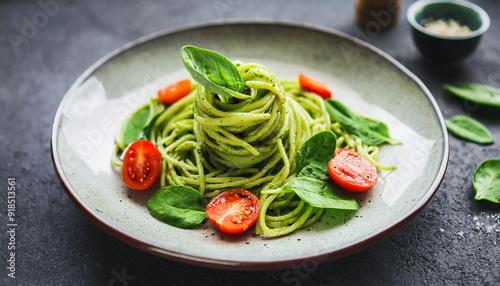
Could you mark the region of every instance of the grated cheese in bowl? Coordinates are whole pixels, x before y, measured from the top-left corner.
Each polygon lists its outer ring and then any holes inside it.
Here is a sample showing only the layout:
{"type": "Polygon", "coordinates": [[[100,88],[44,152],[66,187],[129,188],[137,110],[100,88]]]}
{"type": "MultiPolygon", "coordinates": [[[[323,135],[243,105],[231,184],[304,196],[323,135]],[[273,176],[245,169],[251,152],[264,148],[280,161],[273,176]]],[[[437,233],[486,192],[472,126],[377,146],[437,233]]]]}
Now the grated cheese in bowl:
{"type": "Polygon", "coordinates": [[[469,27],[465,25],[461,25],[457,20],[451,19],[446,20],[442,19],[432,20],[434,19],[426,19],[422,21],[422,25],[431,32],[437,34],[453,36],[459,36],[466,35],[472,33],[469,27]]]}

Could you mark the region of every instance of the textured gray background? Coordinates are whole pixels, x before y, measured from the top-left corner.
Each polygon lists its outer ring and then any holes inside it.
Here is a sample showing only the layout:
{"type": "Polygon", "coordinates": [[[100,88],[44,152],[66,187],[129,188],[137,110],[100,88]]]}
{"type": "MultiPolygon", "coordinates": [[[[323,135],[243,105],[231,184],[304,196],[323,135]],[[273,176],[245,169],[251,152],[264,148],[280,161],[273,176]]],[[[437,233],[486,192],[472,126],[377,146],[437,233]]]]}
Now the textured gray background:
{"type": "Polygon", "coordinates": [[[353,21],[354,1],[334,0],[320,1],[275,0],[255,1],[231,0],[183,1],[114,1],[70,1],[44,20],[42,7],[35,1],[0,1],[0,189],[0,229],[1,285],[209,285],[262,284],[293,285],[362,284],[385,285],[453,284],[500,285],[500,233],[491,228],[500,229],[499,213],[500,205],[475,201],[471,178],[476,166],[485,159],[499,157],[500,127],[500,109],[480,107],[456,98],[441,89],[442,82],[464,81],[477,82],[500,87],[500,2],[491,0],[474,1],[488,11],[493,22],[476,53],[460,68],[450,71],[443,71],[425,63],[412,44],[405,16],[406,9],[412,1],[404,1],[402,17],[396,27],[376,36],[366,35],[353,21]],[[64,192],[55,175],[50,158],[49,144],[52,119],[62,97],[79,75],[97,60],[111,51],[139,37],[165,29],[209,21],[231,19],[266,19],[309,23],[339,30],[362,39],[384,50],[420,77],[434,95],[446,119],[457,114],[469,114],[482,122],[493,132],[496,143],[487,147],[463,142],[452,136],[449,168],[441,187],[425,209],[414,219],[388,238],[365,250],[342,259],[302,269],[266,272],[224,271],[192,266],[163,259],[140,251],[112,237],[97,227],[76,208],[64,192]],[[6,228],[7,196],[7,177],[17,177],[17,268],[15,280],[7,277],[6,262],[8,253],[6,228]],[[8,33],[23,35],[24,20],[33,21],[33,17],[40,17],[41,27],[27,36],[24,42],[14,47],[7,37],[8,33]],[[123,274],[131,280],[116,279],[123,274]]]}

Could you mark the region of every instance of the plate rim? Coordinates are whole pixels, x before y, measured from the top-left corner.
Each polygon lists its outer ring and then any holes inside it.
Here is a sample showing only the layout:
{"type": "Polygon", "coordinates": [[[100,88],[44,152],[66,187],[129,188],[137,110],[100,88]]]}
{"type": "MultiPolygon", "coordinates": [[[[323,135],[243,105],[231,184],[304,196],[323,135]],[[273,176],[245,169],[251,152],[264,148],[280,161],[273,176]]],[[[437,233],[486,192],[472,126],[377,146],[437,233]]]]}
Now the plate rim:
{"type": "Polygon", "coordinates": [[[50,144],[51,158],[56,175],[66,193],[71,200],[92,222],[111,235],[128,244],[149,253],[181,262],[201,266],[206,266],[221,269],[244,270],[277,270],[303,266],[311,262],[316,264],[347,256],[370,246],[386,237],[415,217],[427,204],[437,191],[444,178],[449,161],[449,138],[442,113],[433,95],[421,80],[407,68],[389,55],[373,45],[334,29],[307,23],[302,23],[291,21],[259,20],[236,20],[226,20],[208,21],[161,30],[141,37],[117,48],[102,57],[85,70],[75,81],[68,90],[58,106],[52,122],[50,144]],[[150,241],[138,239],[135,235],[127,233],[119,227],[87,206],[84,201],[72,188],[63,172],[57,152],[57,132],[63,108],[71,93],[87,80],[92,73],[121,53],[152,40],[176,33],[204,28],[224,26],[242,26],[244,25],[270,25],[313,30],[343,38],[372,51],[389,62],[410,79],[422,90],[437,116],[444,140],[444,151],[442,160],[435,178],[432,184],[421,199],[401,217],[368,237],[357,239],[348,243],[337,249],[330,249],[322,253],[297,257],[290,259],[267,261],[238,261],[227,259],[211,259],[160,248],[156,246],[150,241]]]}

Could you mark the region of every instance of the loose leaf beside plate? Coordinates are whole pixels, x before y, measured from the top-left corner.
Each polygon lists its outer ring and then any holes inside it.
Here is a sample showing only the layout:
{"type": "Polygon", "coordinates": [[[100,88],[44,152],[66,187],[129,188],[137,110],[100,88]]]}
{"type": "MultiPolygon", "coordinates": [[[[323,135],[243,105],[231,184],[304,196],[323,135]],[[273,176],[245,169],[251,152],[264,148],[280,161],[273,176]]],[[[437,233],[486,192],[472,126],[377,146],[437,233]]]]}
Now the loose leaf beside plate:
{"type": "Polygon", "coordinates": [[[479,200],[487,200],[496,203],[500,203],[500,159],[490,159],[485,161],[484,161],[479,165],[474,173],[473,178],[473,184],[476,194],[474,199],[479,200]]]}
{"type": "Polygon", "coordinates": [[[482,124],[478,121],[470,117],[463,115],[457,115],[448,120],[445,120],[446,124],[448,130],[457,136],[470,141],[481,144],[486,144],[493,143],[493,137],[490,131],[482,124]]]}
{"type": "Polygon", "coordinates": [[[480,84],[468,83],[457,86],[448,84],[443,84],[443,88],[455,95],[470,101],[485,105],[495,106],[500,107],[500,89],[495,88],[490,86],[480,84]]]}

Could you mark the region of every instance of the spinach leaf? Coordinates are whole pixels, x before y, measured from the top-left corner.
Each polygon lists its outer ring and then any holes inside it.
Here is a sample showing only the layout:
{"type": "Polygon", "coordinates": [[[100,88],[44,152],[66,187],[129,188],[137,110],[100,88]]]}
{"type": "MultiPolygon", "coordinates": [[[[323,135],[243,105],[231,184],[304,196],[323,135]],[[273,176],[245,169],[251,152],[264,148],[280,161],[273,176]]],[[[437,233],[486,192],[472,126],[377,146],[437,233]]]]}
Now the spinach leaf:
{"type": "Polygon", "coordinates": [[[128,145],[141,139],[143,135],[143,130],[149,118],[150,114],[150,105],[145,105],[132,114],[130,118],[127,122],[124,129],[122,139],[123,144],[124,142],[124,147],[128,146],[128,145]]]}
{"type": "Polygon", "coordinates": [[[355,199],[349,199],[341,197],[337,188],[325,182],[330,178],[328,172],[328,162],[335,156],[336,144],[337,139],[334,133],[330,131],[324,131],[314,135],[305,142],[298,150],[296,160],[296,168],[299,170],[298,177],[293,179],[282,188],[285,190],[295,192],[300,198],[312,206],[320,208],[330,208],[337,209],[358,210],[358,205],[355,199]]]}
{"type": "Polygon", "coordinates": [[[455,95],[470,101],[485,105],[500,107],[500,89],[485,85],[468,83],[457,86],[447,84],[443,84],[443,88],[455,95]]]}
{"type": "Polygon", "coordinates": [[[487,200],[496,203],[500,203],[500,159],[490,159],[485,161],[484,161],[479,165],[474,173],[473,178],[473,186],[475,190],[476,194],[474,199],[479,200],[487,200]]]}
{"type": "Polygon", "coordinates": [[[160,189],[148,200],[148,208],[153,216],[165,223],[180,228],[191,228],[200,224],[205,219],[206,213],[203,197],[195,189],[184,186],[171,185],[160,189]]]}
{"type": "Polygon", "coordinates": [[[153,126],[156,121],[161,115],[165,109],[165,108],[164,104],[157,100],[153,102],[153,109],[151,113],[150,111],[150,115],[144,128],[143,129],[144,138],[148,139],[146,140],[151,140],[150,136],[153,126]]]}
{"type": "Polygon", "coordinates": [[[352,210],[358,210],[358,205],[355,199],[346,199],[339,195],[340,191],[333,186],[324,181],[306,177],[297,177],[286,184],[283,188],[289,191],[294,191],[300,198],[314,207],[323,208],[343,209],[352,210]]]}
{"type": "Polygon", "coordinates": [[[326,106],[329,114],[341,124],[348,132],[360,137],[363,142],[370,145],[379,145],[386,142],[392,145],[401,144],[401,142],[391,138],[388,131],[388,127],[382,122],[381,122],[355,114],[344,105],[338,101],[330,99],[326,100],[326,106]]]}
{"type": "Polygon", "coordinates": [[[161,115],[165,108],[164,104],[159,101],[155,99],[152,99],[150,104],[141,107],[129,116],[128,120],[124,121],[120,137],[117,141],[117,145],[123,150],[126,146],[139,140],[144,139],[150,140],[150,135],[152,127],[157,118],[161,115]]]}
{"type": "Polygon", "coordinates": [[[489,130],[482,124],[478,121],[470,117],[463,115],[458,115],[453,117],[449,120],[445,120],[446,124],[448,130],[457,136],[470,141],[481,144],[486,144],[493,143],[493,137],[489,130]]]}
{"type": "Polygon", "coordinates": [[[245,84],[235,65],[225,57],[213,51],[202,49],[192,46],[186,46],[182,48],[181,53],[184,65],[195,81],[207,89],[212,92],[228,98],[236,97],[246,99],[250,96],[242,93],[245,89],[245,84]]]}
{"type": "Polygon", "coordinates": [[[336,144],[337,139],[334,133],[330,131],[321,131],[310,138],[298,149],[296,157],[296,167],[299,172],[298,177],[308,177],[323,180],[328,180],[329,176],[328,171],[328,162],[335,156],[336,144]]]}

